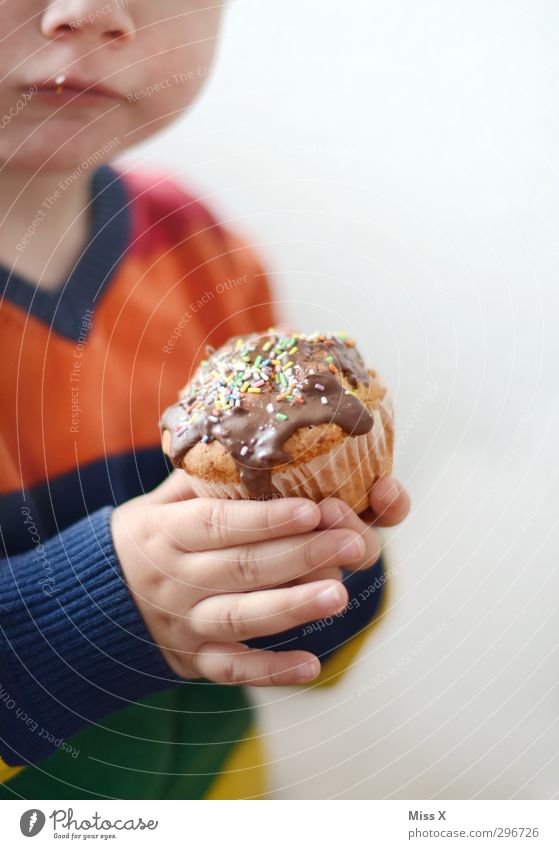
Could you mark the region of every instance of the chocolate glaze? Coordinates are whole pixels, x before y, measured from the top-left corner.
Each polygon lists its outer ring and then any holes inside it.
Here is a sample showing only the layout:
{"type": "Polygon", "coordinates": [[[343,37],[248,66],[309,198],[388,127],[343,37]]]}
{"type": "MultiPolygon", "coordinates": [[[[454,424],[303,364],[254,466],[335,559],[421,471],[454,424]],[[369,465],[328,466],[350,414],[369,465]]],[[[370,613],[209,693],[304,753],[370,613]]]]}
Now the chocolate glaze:
{"type": "MultiPolygon", "coordinates": [[[[259,356],[266,360],[268,352],[261,347],[269,341],[280,337],[271,331],[267,334],[235,338],[204,362],[191,383],[186,387],[179,402],[166,409],[160,423],[162,431],[167,430],[171,436],[170,458],[174,466],[180,466],[186,453],[201,441],[218,440],[235,460],[240,476],[252,499],[273,498],[278,494],[272,484],[272,473],[275,468],[289,462],[293,458],[283,450],[284,444],[298,429],[325,423],[336,423],[350,436],[365,434],[373,428],[373,416],[357,396],[348,391],[339,378],[343,375],[352,387],[369,384],[370,378],[361,358],[352,343],[335,337],[296,337],[297,354],[289,357],[293,362],[289,380],[299,401],[276,400],[281,389],[271,380],[265,382],[259,394],[241,393],[240,404],[215,415],[216,373],[223,377],[234,372],[234,364],[239,363],[240,353],[248,350],[252,363],[259,356]],[[273,413],[268,410],[268,404],[274,405],[273,413]],[[331,365],[325,358],[332,357],[331,365]],[[277,417],[278,412],[287,418],[277,417]]],[[[226,386],[223,378],[218,385],[226,386]]]]}

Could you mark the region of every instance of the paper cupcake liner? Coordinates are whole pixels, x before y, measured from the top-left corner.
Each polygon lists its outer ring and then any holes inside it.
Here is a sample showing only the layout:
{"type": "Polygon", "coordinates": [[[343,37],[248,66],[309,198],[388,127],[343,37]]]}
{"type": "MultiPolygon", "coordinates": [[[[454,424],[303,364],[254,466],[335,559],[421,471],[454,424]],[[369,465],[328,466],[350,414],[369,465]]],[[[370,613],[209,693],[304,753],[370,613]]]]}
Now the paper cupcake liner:
{"type": "MultiPolygon", "coordinates": [[[[272,484],[282,497],[305,497],[317,502],[332,496],[339,497],[357,512],[361,512],[368,507],[368,493],[376,480],[392,472],[393,426],[393,404],[388,390],[382,400],[377,401],[372,411],[374,421],[372,429],[366,434],[354,437],[348,436],[334,449],[299,465],[290,465],[272,475],[272,484]]],[[[197,496],[224,499],[250,499],[250,494],[244,483],[220,483],[188,475],[189,480],[197,496]]]]}

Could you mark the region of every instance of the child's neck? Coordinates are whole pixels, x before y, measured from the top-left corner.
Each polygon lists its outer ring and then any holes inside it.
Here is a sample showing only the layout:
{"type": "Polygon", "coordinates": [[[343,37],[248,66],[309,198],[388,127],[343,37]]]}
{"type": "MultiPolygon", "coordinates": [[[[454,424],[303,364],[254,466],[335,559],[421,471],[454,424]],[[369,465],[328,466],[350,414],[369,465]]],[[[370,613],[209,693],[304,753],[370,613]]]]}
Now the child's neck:
{"type": "Polygon", "coordinates": [[[0,264],[31,281],[41,288],[53,290],[62,285],[85,246],[89,229],[89,216],[87,207],[89,200],[89,180],[91,175],[82,175],[62,190],[65,175],[58,173],[37,175],[31,178],[28,172],[8,172],[4,170],[0,175],[0,264]]]}

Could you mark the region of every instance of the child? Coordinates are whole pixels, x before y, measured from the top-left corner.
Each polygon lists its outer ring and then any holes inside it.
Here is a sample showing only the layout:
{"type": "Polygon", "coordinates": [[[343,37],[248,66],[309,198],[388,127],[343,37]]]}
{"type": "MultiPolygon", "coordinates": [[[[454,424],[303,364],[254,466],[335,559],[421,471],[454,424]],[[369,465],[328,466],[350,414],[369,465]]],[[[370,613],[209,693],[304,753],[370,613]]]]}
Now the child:
{"type": "Polygon", "coordinates": [[[232,335],[264,329],[275,321],[266,277],[248,249],[214,219],[206,208],[170,181],[117,170],[106,163],[119,152],[166,126],[193,101],[212,61],[222,10],[206,0],[114,0],[100,5],[94,0],[22,0],[0,6],[1,192],[0,258],[3,296],[0,315],[0,349],[3,366],[0,427],[2,560],[0,572],[0,794],[5,798],[261,798],[265,792],[252,710],[243,684],[270,686],[328,680],[334,672],[318,660],[347,664],[358,635],[376,613],[384,584],[377,533],[370,525],[401,522],[410,507],[406,492],[394,479],[384,479],[373,490],[367,523],[334,498],[317,506],[303,499],[235,503],[193,498],[181,473],[169,474],[159,445],[158,418],[210,344],[216,348],[232,335]],[[333,616],[331,626],[312,628],[307,624],[333,616]]]}

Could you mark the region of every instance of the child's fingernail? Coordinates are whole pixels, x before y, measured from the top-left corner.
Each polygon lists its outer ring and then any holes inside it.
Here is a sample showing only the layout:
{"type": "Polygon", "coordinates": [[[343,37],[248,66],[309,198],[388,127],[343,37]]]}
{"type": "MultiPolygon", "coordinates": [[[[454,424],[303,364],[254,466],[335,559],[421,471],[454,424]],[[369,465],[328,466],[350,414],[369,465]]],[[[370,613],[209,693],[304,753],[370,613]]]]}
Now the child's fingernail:
{"type": "Polygon", "coordinates": [[[306,662],[295,669],[296,678],[301,681],[306,681],[311,680],[318,676],[320,669],[320,664],[317,658],[306,662]]]}
{"type": "Polygon", "coordinates": [[[296,524],[306,528],[314,526],[317,520],[317,510],[316,506],[311,504],[296,508],[293,514],[293,518],[296,524]]]}
{"type": "Polygon", "coordinates": [[[400,492],[400,488],[396,481],[392,479],[385,484],[383,489],[381,493],[381,500],[386,504],[390,504],[398,498],[400,492]]]}
{"type": "Polygon", "coordinates": [[[362,540],[359,536],[352,535],[344,538],[344,540],[339,544],[338,552],[341,556],[349,560],[358,560],[364,555],[364,544],[362,540]]]}
{"type": "Polygon", "coordinates": [[[334,501],[329,502],[325,502],[321,507],[322,518],[325,523],[330,526],[335,524],[340,521],[342,521],[345,515],[344,510],[342,505],[334,501]]]}
{"type": "Polygon", "coordinates": [[[337,585],[333,585],[321,592],[318,596],[318,601],[321,607],[325,609],[330,610],[337,606],[341,606],[345,598],[345,594],[342,586],[339,584],[337,585]]]}

